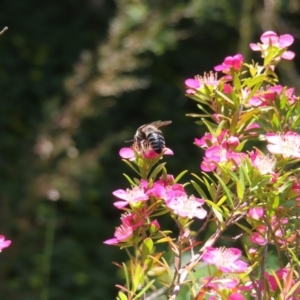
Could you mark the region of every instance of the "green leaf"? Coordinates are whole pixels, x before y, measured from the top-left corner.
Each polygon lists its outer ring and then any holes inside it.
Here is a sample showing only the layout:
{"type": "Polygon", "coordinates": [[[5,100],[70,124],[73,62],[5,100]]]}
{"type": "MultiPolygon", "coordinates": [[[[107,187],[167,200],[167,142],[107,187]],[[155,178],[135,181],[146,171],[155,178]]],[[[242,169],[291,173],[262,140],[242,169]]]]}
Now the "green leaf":
{"type": "Polygon", "coordinates": [[[251,88],[251,92],[247,95],[246,99],[247,101],[255,95],[253,94],[257,94],[256,93],[261,87],[266,77],[265,73],[260,75],[256,74],[255,77],[246,79],[244,83],[243,82],[243,87],[247,86],[245,87],[251,88]]]}
{"type": "Polygon", "coordinates": [[[153,250],[153,243],[152,239],[148,238],[147,238],[143,241],[142,250],[142,255],[141,253],[142,262],[143,262],[147,259],[149,254],[152,254],[153,250]]]}
{"type": "MultiPolygon", "coordinates": [[[[288,299],[292,296],[295,296],[295,294],[294,294],[297,289],[298,289],[300,285],[300,281],[296,282],[295,285],[294,283],[286,296],[286,299],[288,299]]],[[[299,294],[298,295],[299,297],[299,294]]]]}
{"type": "Polygon", "coordinates": [[[231,120],[230,127],[230,133],[233,137],[236,133],[236,131],[239,118],[239,111],[236,111],[233,115],[231,120]]]}
{"type": "Polygon", "coordinates": [[[189,170],[185,170],[183,171],[178,175],[177,176],[174,181],[175,181],[176,184],[188,171],[189,170]]]}
{"type": "Polygon", "coordinates": [[[138,184],[133,181],[132,180],[127,174],[123,173],[123,175],[128,181],[132,186],[136,186],[138,184]]]}
{"type": "Polygon", "coordinates": [[[133,170],[140,176],[140,174],[138,170],[127,160],[126,159],[122,159],[123,163],[124,162],[133,170]]]}
{"type": "Polygon", "coordinates": [[[149,290],[151,286],[152,286],[155,281],[154,279],[149,282],[147,284],[133,299],[134,300],[142,299],[140,297],[144,295],[145,294],[147,290],[149,290]]]}
{"type": "Polygon", "coordinates": [[[236,222],[235,225],[237,225],[239,227],[249,235],[251,236],[252,234],[251,228],[250,230],[249,228],[245,226],[240,224],[241,223],[236,222]]]}
{"type": "Polygon", "coordinates": [[[272,210],[274,213],[277,209],[279,205],[280,201],[280,197],[278,195],[274,195],[273,199],[271,200],[273,200],[271,205],[272,209],[272,210]]]}
{"type": "Polygon", "coordinates": [[[241,83],[238,75],[235,71],[230,73],[233,74],[233,79],[234,85],[236,89],[236,90],[240,91],[241,89],[241,83]]]}
{"type": "Polygon", "coordinates": [[[119,291],[117,299],[120,300],[128,300],[127,296],[123,293],[124,292],[119,291]]]}
{"type": "Polygon", "coordinates": [[[216,95],[220,96],[223,100],[232,105],[234,105],[234,102],[227,96],[221,92],[220,91],[216,91],[216,95]]]}
{"type": "Polygon", "coordinates": [[[207,205],[209,205],[212,209],[214,213],[214,214],[219,221],[220,222],[222,223],[223,221],[223,216],[221,208],[213,202],[209,200],[207,200],[205,201],[207,205]]]}
{"type": "Polygon", "coordinates": [[[204,124],[205,124],[207,128],[210,132],[213,136],[217,127],[215,123],[210,122],[207,120],[204,119],[202,120],[204,124]]]}
{"type": "Polygon", "coordinates": [[[242,181],[238,181],[236,184],[237,191],[237,195],[240,200],[242,200],[244,196],[244,185],[240,182],[242,181]]]}
{"type": "Polygon", "coordinates": [[[243,111],[240,115],[239,122],[238,120],[237,127],[237,132],[241,132],[244,131],[246,127],[250,125],[250,123],[252,123],[254,122],[254,118],[260,115],[261,111],[258,109],[251,109],[247,111],[243,111]]]}
{"type": "Polygon", "coordinates": [[[207,199],[207,197],[205,193],[202,189],[195,181],[191,180],[192,185],[193,185],[197,192],[202,198],[207,199]]]}
{"type": "Polygon", "coordinates": [[[144,280],[145,276],[144,271],[141,265],[140,264],[136,264],[134,267],[134,269],[132,271],[133,274],[132,278],[133,280],[132,285],[133,283],[132,292],[134,292],[134,294],[139,287],[139,286],[144,284],[144,280]]]}
{"type": "Polygon", "coordinates": [[[220,176],[215,173],[214,175],[218,180],[218,181],[221,185],[223,189],[223,190],[225,193],[232,207],[233,205],[233,201],[230,191],[227,186],[224,182],[220,176]]]}
{"type": "Polygon", "coordinates": [[[149,178],[154,179],[155,179],[158,174],[164,167],[166,163],[162,163],[157,166],[155,168],[150,175],[149,178]]]}
{"type": "Polygon", "coordinates": [[[126,286],[128,290],[130,290],[130,286],[129,273],[127,267],[125,263],[122,263],[123,267],[124,274],[126,281],[126,286]]]}
{"type": "Polygon", "coordinates": [[[277,115],[274,113],[273,112],[272,122],[276,127],[278,130],[280,127],[280,122],[277,115]]]}

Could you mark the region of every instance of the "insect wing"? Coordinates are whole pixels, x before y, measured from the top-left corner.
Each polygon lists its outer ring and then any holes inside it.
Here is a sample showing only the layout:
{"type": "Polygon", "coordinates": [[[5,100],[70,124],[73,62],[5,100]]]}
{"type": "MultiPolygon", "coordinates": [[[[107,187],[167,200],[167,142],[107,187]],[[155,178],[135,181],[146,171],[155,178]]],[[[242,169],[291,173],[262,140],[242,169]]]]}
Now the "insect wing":
{"type": "MultiPolygon", "coordinates": [[[[146,124],[149,125],[155,126],[157,128],[168,125],[172,123],[172,121],[159,121],[161,120],[153,122],[149,124],[146,124]]],[[[146,126],[147,125],[144,125],[143,126],[143,127],[146,126]]]]}

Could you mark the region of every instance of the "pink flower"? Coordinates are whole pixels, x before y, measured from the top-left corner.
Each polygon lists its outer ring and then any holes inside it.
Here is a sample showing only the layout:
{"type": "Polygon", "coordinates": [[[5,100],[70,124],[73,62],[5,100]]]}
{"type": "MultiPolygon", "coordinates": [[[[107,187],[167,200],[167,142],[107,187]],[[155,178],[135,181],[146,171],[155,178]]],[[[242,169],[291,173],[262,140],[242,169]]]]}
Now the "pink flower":
{"type": "Polygon", "coordinates": [[[185,82],[186,90],[186,94],[195,94],[197,90],[199,90],[204,87],[204,85],[215,87],[216,86],[220,83],[219,82],[217,78],[217,74],[212,72],[208,73],[204,73],[204,75],[202,76],[196,75],[194,79],[186,79],[185,82]]]}
{"type": "Polygon", "coordinates": [[[254,248],[249,248],[248,250],[248,254],[253,257],[257,255],[258,254],[258,250],[254,248]]]}
{"type": "Polygon", "coordinates": [[[264,214],[264,210],[260,207],[252,207],[254,208],[250,208],[248,213],[251,218],[257,220],[261,219],[262,218],[264,214]]]}
{"type": "Polygon", "coordinates": [[[225,73],[229,73],[231,68],[232,68],[235,70],[240,70],[243,63],[243,57],[241,54],[237,54],[234,56],[229,56],[225,58],[223,63],[220,65],[215,66],[214,69],[216,71],[222,71],[225,73]]]}
{"type": "Polygon", "coordinates": [[[126,147],[122,148],[121,148],[119,152],[119,155],[124,159],[128,159],[130,160],[135,159],[135,154],[132,148],[126,147]]]}
{"type": "MultiPolygon", "coordinates": [[[[119,154],[123,159],[134,160],[136,159],[135,152],[135,151],[141,156],[145,158],[150,159],[157,157],[160,154],[157,154],[152,148],[144,150],[138,149],[134,145],[133,148],[125,147],[120,149],[119,154]]],[[[165,147],[163,150],[163,154],[166,155],[172,155],[174,154],[172,150],[168,148],[165,147]]]]}
{"type": "Polygon", "coordinates": [[[300,158],[300,136],[299,134],[295,132],[290,131],[283,134],[267,133],[265,136],[266,140],[270,143],[267,146],[268,151],[273,154],[280,154],[285,158],[300,158]]]}
{"type": "Polygon", "coordinates": [[[249,133],[247,134],[252,135],[256,135],[257,133],[255,129],[257,129],[261,127],[256,123],[252,123],[252,124],[248,126],[245,130],[245,131],[249,131],[249,133]]]}
{"type": "Polygon", "coordinates": [[[158,221],[157,220],[156,218],[155,220],[151,221],[150,226],[151,230],[153,231],[151,232],[156,232],[160,229],[160,225],[158,221]]]}
{"type": "MultiPolygon", "coordinates": [[[[286,288],[285,283],[286,285],[289,280],[288,278],[290,274],[289,273],[293,271],[283,268],[281,269],[280,269],[275,272],[276,276],[271,275],[267,272],[264,273],[264,276],[268,283],[270,288],[273,292],[277,291],[279,289],[278,280],[278,279],[284,283],[280,285],[284,287],[282,288],[286,288]],[[277,276],[277,280],[276,278],[277,276]]],[[[296,291],[294,291],[293,295],[298,294],[299,290],[299,286],[296,293],[296,291]]],[[[292,280],[291,286],[295,284],[295,280],[292,280]]],[[[299,299],[296,297],[294,298],[287,298],[290,299],[299,299]]]]}
{"type": "MultiPolygon", "coordinates": [[[[145,151],[141,151],[138,153],[148,159],[156,158],[156,157],[160,155],[157,153],[152,149],[149,149],[145,151]]],[[[172,150],[168,148],[165,147],[162,151],[163,154],[166,155],[172,155],[174,154],[172,150]]]]}
{"type": "Polygon", "coordinates": [[[195,217],[200,219],[204,219],[208,213],[201,206],[205,203],[204,199],[197,198],[193,195],[189,196],[185,193],[185,191],[180,188],[180,185],[173,185],[170,190],[166,192],[166,206],[170,209],[176,214],[182,217],[187,217],[191,219],[195,217]]]}
{"type": "Polygon", "coordinates": [[[212,146],[213,145],[219,145],[230,144],[234,143],[236,146],[239,143],[238,138],[230,136],[228,136],[228,130],[221,130],[221,131],[218,136],[215,136],[210,133],[205,133],[205,135],[201,138],[200,139],[196,138],[194,139],[194,143],[198,146],[202,148],[208,148],[212,146]],[[233,141],[232,138],[238,139],[233,141]]]}
{"type": "Polygon", "coordinates": [[[297,98],[294,94],[294,88],[285,89],[284,87],[280,85],[275,85],[277,86],[272,86],[268,87],[265,92],[262,88],[259,92],[258,92],[251,98],[249,99],[247,103],[248,105],[256,107],[270,105],[270,103],[275,101],[277,97],[281,97],[286,96],[290,104],[294,104],[297,99],[297,98]]]}
{"type": "Polygon", "coordinates": [[[244,272],[247,270],[248,266],[245,262],[239,259],[241,256],[241,252],[239,249],[235,248],[227,248],[223,247],[219,248],[207,247],[205,252],[202,257],[203,261],[209,264],[214,264],[219,269],[223,272],[228,273],[232,272],[236,273],[237,272],[239,273],[244,272]]]}
{"type": "Polygon", "coordinates": [[[256,229],[257,229],[257,232],[253,232],[251,236],[250,235],[250,240],[254,243],[260,245],[264,245],[268,243],[274,243],[274,239],[276,239],[276,243],[280,243],[281,244],[286,243],[284,236],[285,231],[284,230],[285,225],[289,222],[287,218],[282,218],[278,219],[276,216],[272,216],[270,222],[270,226],[272,230],[272,236],[268,237],[266,237],[266,226],[264,225],[258,225],[256,229]]]}
{"type": "Polygon", "coordinates": [[[236,293],[231,294],[228,299],[229,300],[246,300],[246,299],[242,294],[236,293]]]}
{"type": "Polygon", "coordinates": [[[300,201],[300,186],[299,181],[296,177],[292,176],[291,178],[290,176],[290,179],[293,183],[291,191],[291,197],[296,197],[294,196],[298,197],[295,199],[298,201],[300,201]]]}
{"type": "Polygon", "coordinates": [[[194,94],[195,92],[195,90],[197,90],[201,87],[200,82],[200,80],[195,77],[195,79],[187,79],[185,81],[185,85],[187,89],[186,92],[186,94],[194,94]]]}
{"type": "Polygon", "coordinates": [[[228,278],[228,274],[227,273],[225,278],[225,276],[216,277],[218,278],[210,277],[203,278],[202,277],[201,282],[203,282],[205,286],[206,287],[212,288],[216,290],[224,289],[232,289],[236,287],[238,285],[239,281],[238,279],[234,278],[228,278]]]}
{"type": "Polygon", "coordinates": [[[275,157],[269,155],[265,155],[261,152],[256,149],[254,153],[252,150],[249,154],[250,161],[254,168],[255,167],[262,175],[269,174],[273,174],[276,163],[276,161],[275,157]]]}
{"type": "Polygon", "coordinates": [[[2,249],[9,247],[11,243],[11,240],[5,240],[5,236],[1,235],[0,236],[0,251],[1,253],[2,249]]]}
{"type": "Polygon", "coordinates": [[[114,205],[118,208],[120,209],[124,207],[129,204],[132,204],[140,202],[147,201],[149,198],[149,196],[145,193],[143,188],[138,186],[136,186],[131,189],[124,190],[120,189],[113,192],[113,195],[123,200],[124,201],[118,201],[114,202],[114,205]]]}
{"type": "MultiPolygon", "coordinates": [[[[238,165],[240,165],[245,156],[245,154],[244,153],[240,153],[234,152],[229,149],[228,151],[225,147],[215,145],[209,148],[205,151],[205,157],[203,157],[203,161],[201,164],[201,168],[202,170],[207,172],[212,171],[216,169],[218,163],[226,163],[232,160],[238,165]]],[[[235,167],[234,165],[233,168],[235,167]]]]}
{"type": "Polygon", "coordinates": [[[164,175],[160,177],[158,181],[156,182],[159,184],[165,186],[163,187],[169,186],[174,184],[175,182],[174,176],[170,174],[166,174],[164,177],[164,175]]]}
{"type": "Polygon", "coordinates": [[[164,198],[166,194],[166,188],[164,186],[157,182],[154,182],[152,188],[148,189],[146,192],[147,195],[156,197],[157,198],[164,198]]]}
{"type": "MultiPolygon", "coordinates": [[[[279,50],[284,49],[290,46],[294,41],[294,39],[292,35],[286,34],[279,36],[274,32],[272,31],[268,31],[264,33],[263,33],[261,37],[261,40],[262,44],[258,43],[258,44],[251,43],[250,48],[254,51],[262,51],[262,57],[266,57],[268,53],[270,48],[275,47],[279,50]]],[[[282,58],[287,60],[291,60],[295,57],[295,53],[291,51],[285,51],[281,56],[282,58]]]]}
{"type": "Polygon", "coordinates": [[[250,237],[250,241],[251,239],[252,243],[257,244],[263,246],[261,245],[266,245],[267,243],[267,242],[263,236],[262,238],[262,235],[257,232],[253,232],[251,236],[250,237]]]}
{"type": "MultiPolygon", "coordinates": [[[[300,298],[298,297],[299,291],[299,286],[293,293],[293,295],[291,295],[287,298],[283,296],[285,295],[289,292],[291,287],[295,285],[295,280],[290,280],[292,277],[291,272],[293,272],[293,271],[285,268],[281,269],[280,269],[275,272],[276,277],[273,275],[271,275],[267,272],[264,273],[264,279],[262,289],[263,293],[266,289],[266,285],[268,286],[267,290],[272,292],[272,296],[274,292],[278,293],[281,292],[279,297],[281,297],[281,295],[284,299],[293,300],[297,300],[300,298]]],[[[251,291],[252,297],[256,299],[257,297],[254,284],[252,281],[248,281],[244,286],[240,286],[239,289],[245,291],[251,291]]],[[[262,283],[257,280],[255,281],[257,285],[262,283]]],[[[276,298],[272,297],[270,297],[274,299],[276,298]]]]}
{"type": "Polygon", "coordinates": [[[134,231],[137,227],[141,226],[143,222],[136,214],[124,214],[121,218],[121,220],[122,224],[118,227],[117,227],[115,232],[114,234],[114,238],[105,241],[104,243],[109,245],[118,244],[127,240],[133,235],[134,231]]]}

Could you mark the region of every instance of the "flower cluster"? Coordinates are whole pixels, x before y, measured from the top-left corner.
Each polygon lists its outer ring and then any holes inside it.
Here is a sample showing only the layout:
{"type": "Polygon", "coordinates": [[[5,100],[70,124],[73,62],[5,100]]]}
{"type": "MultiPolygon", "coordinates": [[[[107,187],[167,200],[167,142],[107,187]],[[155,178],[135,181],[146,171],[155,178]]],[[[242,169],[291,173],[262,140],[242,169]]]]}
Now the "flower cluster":
{"type": "MultiPolygon", "coordinates": [[[[138,232],[138,229],[144,229],[138,234],[145,234],[144,232],[147,228],[144,223],[148,222],[148,228],[152,223],[148,221],[152,214],[158,209],[158,204],[165,212],[163,213],[170,213],[183,219],[191,219],[195,218],[204,219],[207,214],[206,210],[202,207],[205,203],[204,199],[198,198],[193,195],[188,195],[185,190],[182,184],[175,183],[173,176],[167,174],[164,176],[160,177],[160,179],[152,183],[142,179],[139,185],[132,186],[132,189],[119,189],[113,192],[113,195],[119,199],[113,203],[119,209],[124,209],[129,213],[121,217],[122,224],[116,230],[114,238],[106,241],[107,244],[118,244],[131,238],[134,232],[138,232]],[[156,205],[152,206],[154,202],[156,205]]],[[[156,224],[159,226],[158,221],[155,220],[156,224]]]]}
{"type": "Polygon", "coordinates": [[[261,36],[261,43],[250,43],[250,49],[261,52],[263,63],[244,63],[243,55],[239,53],[225,58],[222,63],[215,66],[214,70],[185,80],[186,95],[198,103],[204,114],[191,116],[200,118],[198,123],[207,127],[207,133],[193,140],[203,155],[199,163],[199,174],[192,174],[193,180],[185,184],[179,183],[186,170],[176,177],[167,173],[165,163],[159,163],[165,156],[174,152],[166,147],[158,154],[150,147],[141,147],[135,143],[131,148],[122,148],[119,153],[123,160],[140,177],[132,179],[125,175],[131,185],[126,189],[118,189],[112,193],[117,199],[114,203],[115,207],[123,211],[120,226],[116,228],[114,237],[104,243],[134,249],[130,256],[130,270],[123,266],[128,283],[126,287],[122,287],[118,299],[128,299],[137,298],[160,286],[149,277],[165,275],[163,285],[169,287],[168,298],[175,300],[182,286],[189,285],[191,299],[222,299],[241,300],[253,297],[259,299],[275,299],[279,294],[282,299],[300,299],[300,289],[297,270],[300,263],[298,212],[300,197],[300,169],[297,165],[300,159],[300,125],[298,113],[300,109],[300,98],[293,93],[295,89],[281,86],[274,71],[281,59],[292,60],[296,54],[288,50],[294,39],[288,34],[279,36],[270,30],[261,36]],[[168,214],[178,228],[178,236],[174,239],[170,230],[164,230],[159,218],[168,214]],[[277,271],[267,272],[266,267],[270,254],[269,245],[274,246],[275,255],[280,257],[277,271]],[[169,252],[164,258],[164,252],[156,250],[155,245],[167,243],[169,252]],[[236,235],[228,237],[231,228],[241,231],[236,235]],[[187,187],[189,183],[197,191],[192,194],[187,187]],[[200,278],[190,271],[201,269],[200,278]],[[232,248],[227,245],[231,242],[222,243],[224,239],[235,243],[232,248]],[[190,257],[188,262],[183,262],[184,255],[188,258],[187,251],[190,257]],[[236,248],[236,245],[243,245],[243,249],[236,248]],[[172,252],[174,259],[169,261],[172,252]],[[254,274],[263,274],[256,278],[254,274]],[[221,247],[214,247],[217,242],[221,247]]]}

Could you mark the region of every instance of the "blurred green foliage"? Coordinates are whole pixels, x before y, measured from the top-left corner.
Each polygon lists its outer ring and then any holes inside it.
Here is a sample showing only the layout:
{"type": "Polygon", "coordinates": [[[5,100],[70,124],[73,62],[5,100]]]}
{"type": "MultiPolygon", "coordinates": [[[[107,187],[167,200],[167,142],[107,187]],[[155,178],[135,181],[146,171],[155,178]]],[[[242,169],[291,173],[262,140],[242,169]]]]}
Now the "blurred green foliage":
{"type": "MultiPolygon", "coordinates": [[[[263,7],[261,1],[231,0],[222,1],[182,0],[165,1],[121,0],[112,1],[96,0],[36,1],[30,0],[14,1],[2,0],[0,14],[0,29],[7,25],[10,29],[0,37],[0,126],[1,130],[0,153],[0,233],[13,241],[12,245],[0,254],[0,299],[18,300],[74,299],[78,300],[103,299],[114,299],[116,295],[114,284],[123,282],[112,262],[124,260],[124,253],[116,248],[103,245],[103,241],[113,236],[120,214],[113,206],[112,190],[129,186],[121,173],[133,175],[119,159],[118,150],[125,145],[124,141],[131,139],[137,127],[145,123],[157,120],[173,120],[173,124],[163,129],[167,144],[175,152],[174,156],[165,158],[169,172],[175,175],[184,169],[198,173],[202,153],[192,144],[194,138],[203,135],[203,129],[194,125],[194,120],[185,117],[185,113],[196,112],[196,104],[184,97],[184,79],[211,70],[227,56],[241,52],[249,58],[248,43],[257,40],[263,31],[272,29],[280,33],[290,33],[298,38],[291,50],[299,54],[300,7],[295,0],[283,1],[273,7],[263,7]]],[[[299,78],[299,56],[294,62],[284,63],[280,74],[287,84],[294,86],[299,78]]]]}

